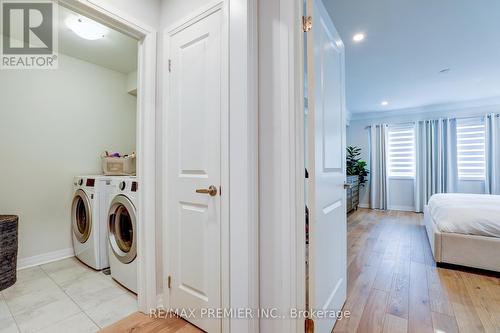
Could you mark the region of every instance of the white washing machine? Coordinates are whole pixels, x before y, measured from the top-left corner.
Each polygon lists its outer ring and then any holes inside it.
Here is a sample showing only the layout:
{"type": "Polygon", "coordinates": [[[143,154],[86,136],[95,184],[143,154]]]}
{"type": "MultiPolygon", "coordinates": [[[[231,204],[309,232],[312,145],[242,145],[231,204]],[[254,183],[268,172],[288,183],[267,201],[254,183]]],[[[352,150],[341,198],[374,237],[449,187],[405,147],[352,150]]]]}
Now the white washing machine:
{"type": "Polygon", "coordinates": [[[133,292],[137,293],[137,212],[137,201],[138,185],[136,177],[123,177],[115,188],[115,192],[110,201],[108,213],[108,229],[109,259],[111,272],[111,276],[122,285],[133,292]]]}
{"type": "Polygon", "coordinates": [[[107,242],[107,211],[111,194],[112,194],[116,184],[111,177],[99,176],[79,176],[74,178],[74,193],[71,208],[72,232],[72,237],[75,256],[81,261],[94,269],[99,270],[109,267],[108,249],[107,242]]]}

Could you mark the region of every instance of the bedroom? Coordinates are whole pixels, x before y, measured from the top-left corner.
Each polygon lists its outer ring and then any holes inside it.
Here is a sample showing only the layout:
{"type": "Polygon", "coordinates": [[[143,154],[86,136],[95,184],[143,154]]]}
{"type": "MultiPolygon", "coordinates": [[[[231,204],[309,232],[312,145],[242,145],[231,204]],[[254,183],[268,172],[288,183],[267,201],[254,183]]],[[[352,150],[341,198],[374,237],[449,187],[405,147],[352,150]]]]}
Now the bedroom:
{"type": "Polygon", "coordinates": [[[481,5],[469,1],[415,2],[396,3],[392,1],[379,2],[330,0],[323,1],[346,47],[347,147],[360,148],[360,155],[353,157],[367,163],[367,183],[361,186],[353,201],[358,203],[348,215],[348,289],[345,309],[361,308],[359,315],[337,323],[334,331],[364,331],[461,332],[500,331],[500,311],[498,305],[500,260],[500,243],[499,196],[486,196],[500,194],[500,126],[500,69],[498,58],[500,51],[498,13],[500,9],[498,2],[481,0],[481,5]]]}

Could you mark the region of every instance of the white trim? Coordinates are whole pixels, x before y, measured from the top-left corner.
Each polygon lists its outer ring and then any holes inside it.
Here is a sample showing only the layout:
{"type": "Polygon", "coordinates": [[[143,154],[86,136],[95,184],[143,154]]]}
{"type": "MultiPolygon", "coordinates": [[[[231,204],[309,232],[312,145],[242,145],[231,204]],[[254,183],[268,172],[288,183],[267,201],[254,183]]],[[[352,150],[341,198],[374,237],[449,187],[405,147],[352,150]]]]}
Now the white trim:
{"type": "Polygon", "coordinates": [[[157,30],[150,25],[111,5],[105,0],[60,0],[58,1],[78,12],[84,11],[87,16],[103,23],[112,28],[139,40],[149,33],[157,30]]]}
{"type": "MultiPolygon", "coordinates": [[[[294,166],[290,181],[295,183],[294,196],[290,203],[293,211],[292,220],[296,225],[291,224],[293,237],[291,245],[293,257],[292,270],[294,277],[291,281],[291,301],[288,308],[306,309],[306,273],[305,264],[306,258],[305,205],[306,201],[305,194],[305,180],[304,176],[305,168],[305,126],[304,83],[306,79],[304,69],[305,60],[304,55],[304,49],[305,43],[302,29],[303,1],[299,0],[294,2],[290,11],[289,18],[292,29],[292,37],[294,41],[289,47],[289,52],[293,54],[294,61],[290,64],[288,69],[290,80],[290,84],[289,88],[292,95],[290,99],[295,108],[291,107],[290,110],[293,110],[294,126],[289,136],[297,138],[292,148],[294,151],[290,158],[289,163],[294,166]]],[[[303,332],[305,323],[303,319],[293,321],[290,332],[303,332]]]]}
{"type": "Polygon", "coordinates": [[[364,208],[369,209],[370,207],[371,206],[367,203],[360,203],[359,205],[358,203],[358,208],[364,208]]]}
{"type": "Polygon", "coordinates": [[[56,261],[71,257],[74,257],[74,249],[72,248],[68,248],[54,251],[25,258],[18,259],[17,264],[17,270],[25,269],[31,267],[40,265],[56,261]]]}
{"type": "MultiPolygon", "coordinates": [[[[303,3],[297,0],[259,1],[259,30],[263,32],[259,36],[259,115],[260,223],[260,308],[277,308],[285,312],[292,308],[305,309],[305,251],[301,251],[305,247],[304,152],[304,109],[303,36],[301,19],[303,3]]],[[[304,332],[304,320],[287,317],[281,320],[261,319],[260,332],[304,332]]]]}
{"type": "Polygon", "coordinates": [[[415,211],[415,207],[414,206],[410,206],[392,205],[388,205],[388,206],[387,210],[402,211],[406,211],[413,212],[415,211]]]}
{"type": "MultiPolygon", "coordinates": [[[[229,0],[229,108],[230,112],[229,135],[229,183],[230,187],[229,198],[229,214],[228,221],[232,221],[229,231],[229,246],[226,250],[228,256],[225,260],[229,261],[228,281],[229,285],[228,302],[231,308],[248,308],[257,309],[259,305],[259,259],[258,216],[259,212],[258,197],[258,77],[258,57],[257,0],[229,0]]],[[[228,327],[224,327],[224,332],[259,333],[259,322],[257,318],[245,320],[232,318],[228,327]]]]}
{"type": "Polygon", "coordinates": [[[149,33],[139,44],[139,53],[138,88],[138,113],[137,136],[137,148],[138,158],[137,173],[139,185],[138,224],[138,255],[137,259],[138,279],[138,298],[139,308],[144,314],[157,307],[156,298],[157,293],[156,288],[156,210],[156,123],[156,51],[156,33],[149,33]]]}
{"type": "Polygon", "coordinates": [[[156,277],[156,244],[155,240],[156,228],[156,213],[155,209],[156,191],[156,126],[155,122],[157,110],[156,101],[156,32],[154,28],[100,0],[58,0],[61,4],[139,40],[138,75],[137,144],[137,176],[139,184],[138,221],[138,256],[137,260],[138,280],[138,298],[139,310],[147,314],[151,308],[157,308],[156,277]]]}
{"type": "MultiPolygon", "coordinates": [[[[230,301],[231,290],[230,279],[230,212],[231,197],[230,174],[230,144],[231,140],[230,135],[230,115],[229,68],[230,64],[229,55],[229,1],[222,0],[220,3],[223,15],[222,39],[221,70],[222,77],[221,84],[222,99],[221,106],[221,151],[221,190],[224,191],[221,195],[220,209],[221,217],[221,260],[220,264],[221,274],[221,308],[231,308],[230,301]]],[[[222,318],[221,332],[230,333],[230,318],[222,318]]]]}

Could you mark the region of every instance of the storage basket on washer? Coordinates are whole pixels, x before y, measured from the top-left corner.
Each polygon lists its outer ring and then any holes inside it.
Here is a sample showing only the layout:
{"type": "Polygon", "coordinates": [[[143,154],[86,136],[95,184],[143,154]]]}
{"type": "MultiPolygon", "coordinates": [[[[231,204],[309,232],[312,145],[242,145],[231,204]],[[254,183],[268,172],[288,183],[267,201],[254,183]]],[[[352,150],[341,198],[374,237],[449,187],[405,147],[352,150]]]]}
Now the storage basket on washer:
{"type": "Polygon", "coordinates": [[[136,173],[136,158],[134,153],[133,155],[120,157],[104,156],[102,158],[102,165],[103,173],[106,175],[118,176],[122,176],[135,175],[136,173]]]}

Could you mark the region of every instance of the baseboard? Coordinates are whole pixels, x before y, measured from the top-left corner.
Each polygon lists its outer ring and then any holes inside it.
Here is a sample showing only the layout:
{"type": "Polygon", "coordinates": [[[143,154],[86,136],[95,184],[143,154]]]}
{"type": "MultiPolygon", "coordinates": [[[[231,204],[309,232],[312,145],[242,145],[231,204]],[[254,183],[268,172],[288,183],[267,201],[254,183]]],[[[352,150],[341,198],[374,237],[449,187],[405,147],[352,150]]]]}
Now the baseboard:
{"type": "Polygon", "coordinates": [[[415,210],[414,206],[398,206],[396,205],[392,206],[392,205],[388,207],[388,210],[403,211],[414,212],[415,210]]]}
{"type": "MultiPolygon", "coordinates": [[[[388,207],[387,210],[404,211],[414,212],[415,210],[413,206],[402,206],[392,205],[388,207]]],[[[370,205],[368,204],[359,204],[358,207],[361,208],[365,208],[370,209],[370,205]]]]}
{"type": "Polygon", "coordinates": [[[18,270],[40,265],[63,259],[74,256],[74,252],[73,248],[69,248],[46,253],[26,258],[18,259],[17,266],[18,270]]]}

